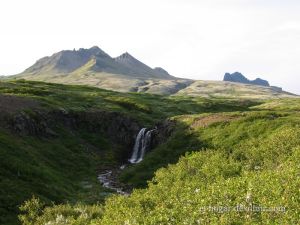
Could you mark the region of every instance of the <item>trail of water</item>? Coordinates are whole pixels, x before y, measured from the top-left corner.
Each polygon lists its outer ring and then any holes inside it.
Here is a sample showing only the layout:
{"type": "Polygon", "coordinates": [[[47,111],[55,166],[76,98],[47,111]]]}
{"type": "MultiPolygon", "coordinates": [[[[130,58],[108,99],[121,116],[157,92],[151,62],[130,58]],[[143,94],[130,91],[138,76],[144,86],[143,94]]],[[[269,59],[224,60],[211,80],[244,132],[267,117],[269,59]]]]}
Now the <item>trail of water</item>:
{"type": "Polygon", "coordinates": [[[125,165],[122,165],[120,168],[116,169],[109,170],[105,170],[98,175],[98,179],[100,183],[103,187],[107,188],[116,192],[119,194],[124,195],[128,195],[131,193],[128,191],[126,191],[124,187],[118,182],[117,181],[117,177],[119,174],[121,170],[125,168],[125,165]]]}

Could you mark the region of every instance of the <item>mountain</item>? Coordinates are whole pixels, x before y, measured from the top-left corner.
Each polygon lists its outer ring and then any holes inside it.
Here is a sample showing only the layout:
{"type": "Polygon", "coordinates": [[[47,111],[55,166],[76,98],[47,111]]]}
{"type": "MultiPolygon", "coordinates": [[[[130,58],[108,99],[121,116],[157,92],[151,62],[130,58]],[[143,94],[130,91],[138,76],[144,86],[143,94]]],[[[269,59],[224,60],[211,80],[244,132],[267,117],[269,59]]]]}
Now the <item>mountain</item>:
{"type": "Polygon", "coordinates": [[[133,77],[146,78],[169,79],[174,78],[165,71],[166,70],[160,69],[153,69],[138,60],[126,52],[118,57],[113,58],[96,46],[89,49],[84,49],[82,48],[77,51],[66,50],[56,53],[49,57],[45,57],[38,60],[35,64],[24,71],[24,74],[32,74],[39,75],[47,73],[60,74],[71,73],[84,66],[88,65],[88,70],[95,72],[105,72],[113,74],[118,74],[127,75],[133,77]]]}
{"type": "Polygon", "coordinates": [[[121,92],[141,92],[165,95],[188,95],[206,97],[246,98],[259,99],[294,97],[292,94],[285,92],[280,88],[271,86],[268,81],[258,78],[252,81],[246,78],[245,76],[238,72],[232,74],[226,73],[224,77],[224,82],[200,81],[178,78],[171,75],[164,69],[160,67],[151,68],[127,52],[119,56],[114,58],[96,46],[87,49],[71,50],[64,50],[40,59],[33,65],[20,74],[10,77],[10,78],[49,82],[53,83],[85,85],[121,92]]]}
{"type": "Polygon", "coordinates": [[[224,76],[223,82],[224,81],[235,82],[247,84],[259,85],[268,87],[269,86],[270,86],[269,82],[260,78],[256,78],[256,79],[252,81],[248,79],[242,74],[238,72],[237,72],[230,74],[231,73],[226,73],[224,76]]]}
{"type": "Polygon", "coordinates": [[[181,79],[170,75],[167,71],[160,67],[152,68],[148,66],[131,55],[127,52],[115,58],[113,58],[98,47],[96,46],[89,49],[69,50],[61,51],[50,56],[44,57],[39,60],[33,65],[20,74],[16,75],[15,78],[21,78],[29,80],[42,81],[57,83],[72,84],[79,84],[93,86],[105,89],[126,92],[146,92],[158,94],[173,94],[192,83],[192,81],[188,79],[181,79]]]}

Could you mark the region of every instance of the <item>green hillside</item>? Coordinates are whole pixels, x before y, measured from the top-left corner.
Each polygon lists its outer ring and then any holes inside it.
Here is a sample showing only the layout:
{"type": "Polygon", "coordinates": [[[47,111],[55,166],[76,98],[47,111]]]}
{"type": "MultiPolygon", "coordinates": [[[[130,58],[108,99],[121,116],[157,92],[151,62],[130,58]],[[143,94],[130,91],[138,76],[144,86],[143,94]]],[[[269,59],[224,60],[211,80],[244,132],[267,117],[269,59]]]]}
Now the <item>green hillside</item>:
{"type": "MultiPolygon", "coordinates": [[[[138,180],[148,178],[148,172],[156,169],[154,165],[158,163],[159,167],[167,163],[165,159],[174,154],[187,152],[177,163],[169,165],[156,171],[154,177],[145,189],[136,189],[129,197],[116,195],[106,200],[105,205],[76,205],[60,205],[42,208],[40,200],[34,199],[26,203],[23,207],[24,212],[30,212],[31,218],[34,224],[52,223],[59,220],[56,224],[298,224],[300,216],[299,206],[300,202],[299,182],[300,138],[300,128],[299,100],[286,99],[274,104],[274,108],[270,106],[271,102],[258,106],[252,107],[252,111],[244,112],[209,113],[177,116],[172,118],[178,123],[178,128],[167,142],[148,154],[143,162],[128,169],[125,173],[130,181],[139,185],[138,180]],[[288,107],[284,108],[285,101],[287,106],[291,103],[295,104],[292,109],[288,107]]],[[[25,222],[29,219],[28,215],[21,217],[25,222]]]]}
{"type": "MultiPolygon", "coordinates": [[[[73,204],[77,202],[91,203],[102,202],[109,191],[101,187],[97,180],[97,172],[102,168],[119,165],[132,150],[121,140],[134,136],[140,127],[150,127],[162,120],[176,115],[224,111],[247,110],[249,106],[257,105],[257,102],[220,99],[210,99],[186,97],[168,97],[156,95],[129,93],[121,93],[82,86],[70,86],[31,81],[17,80],[19,81],[0,82],[0,147],[1,151],[0,160],[0,200],[1,224],[16,224],[18,209],[21,203],[35,195],[47,203],[53,202],[58,203],[69,202],[73,204]],[[121,132],[123,120],[128,129],[129,136],[124,138],[118,136],[112,137],[113,133],[121,132]],[[130,130],[127,123],[135,124],[130,130]],[[114,123],[113,132],[108,132],[114,123]]],[[[173,162],[179,155],[174,155],[168,162],[173,162]]]]}
{"type": "Polygon", "coordinates": [[[299,217],[299,150],[300,100],[295,98],[261,101],[214,97],[207,98],[191,96],[168,96],[132,93],[121,93],[90,87],[17,80],[0,83],[0,147],[1,151],[0,160],[0,198],[1,224],[18,224],[17,213],[24,224],[197,224],[201,223],[222,224],[296,224],[299,217]],[[126,160],[131,151],[135,135],[141,127],[152,127],[167,119],[175,124],[170,137],[149,152],[141,163],[129,166],[121,173],[119,180],[125,185],[137,188],[129,197],[116,195],[109,197],[112,191],[102,187],[97,180],[97,174],[104,169],[119,166],[126,160]],[[238,205],[264,207],[278,210],[272,212],[244,210],[240,212],[233,211],[220,213],[219,211],[232,209],[238,205]],[[31,201],[27,201],[18,211],[21,204],[35,196],[31,201]]]}

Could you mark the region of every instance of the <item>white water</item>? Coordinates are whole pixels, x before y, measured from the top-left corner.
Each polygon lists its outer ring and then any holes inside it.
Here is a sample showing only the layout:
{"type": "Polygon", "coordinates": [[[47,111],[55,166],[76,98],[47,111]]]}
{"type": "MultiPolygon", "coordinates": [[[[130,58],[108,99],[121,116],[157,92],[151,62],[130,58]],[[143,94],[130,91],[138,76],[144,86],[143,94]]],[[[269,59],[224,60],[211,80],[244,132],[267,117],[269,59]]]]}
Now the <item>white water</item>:
{"type": "MultiPolygon", "coordinates": [[[[150,130],[145,129],[147,128],[142,128],[139,132],[136,138],[135,143],[133,150],[132,156],[129,160],[130,163],[134,164],[138,163],[142,161],[147,150],[149,150],[151,145],[151,140],[152,132],[156,129],[150,130]]],[[[106,170],[99,174],[98,177],[99,182],[101,183],[103,187],[113,190],[122,195],[129,195],[129,192],[126,192],[116,180],[117,175],[118,177],[118,172],[124,169],[125,169],[126,165],[121,165],[118,169],[106,170]]]]}
{"type": "Polygon", "coordinates": [[[130,194],[123,190],[123,188],[118,185],[119,184],[115,182],[115,178],[112,170],[107,170],[98,175],[98,179],[100,183],[101,183],[103,187],[110,189],[117,192],[119,194],[124,195],[128,195],[130,194]]]}
{"type": "Polygon", "coordinates": [[[129,158],[129,162],[134,164],[138,163],[142,161],[147,150],[149,150],[151,142],[151,137],[152,133],[154,130],[147,130],[146,128],[142,128],[139,132],[135,141],[135,145],[134,146],[132,155],[130,159],[129,158]]]}

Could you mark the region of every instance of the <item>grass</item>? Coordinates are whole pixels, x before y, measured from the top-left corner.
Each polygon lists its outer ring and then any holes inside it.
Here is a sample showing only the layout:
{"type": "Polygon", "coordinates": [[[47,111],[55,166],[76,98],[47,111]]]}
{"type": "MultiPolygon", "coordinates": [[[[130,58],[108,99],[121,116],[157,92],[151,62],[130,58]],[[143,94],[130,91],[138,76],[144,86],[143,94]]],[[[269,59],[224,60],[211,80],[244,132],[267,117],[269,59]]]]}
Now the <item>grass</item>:
{"type": "Polygon", "coordinates": [[[231,82],[213,81],[196,81],[188,87],[179,91],[176,95],[200,96],[207,97],[211,97],[218,98],[216,97],[231,98],[256,99],[267,99],[286,98],[290,97],[291,98],[296,96],[290,93],[284,92],[279,92],[269,87],[265,87],[257,85],[251,85],[231,82]]]}
{"type": "Polygon", "coordinates": [[[126,169],[121,176],[121,180],[134,186],[142,188],[147,186],[147,182],[153,178],[155,171],[170,164],[176,163],[180,157],[185,155],[187,152],[198,151],[202,149],[209,148],[215,149],[220,148],[225,149],[228,153],[236,146],[249,139],[256,139],[266,137],[275,132],[283,127],[296,127],[300,122],[300,114],[292,112],[262,111],[251,111],[247,112],[212,113],[178,116],[173,118],[177,124],[176,128],[172,136],[163,144],[152,150],[142,162],[136,165],[131,166],[126,169]],[[201,127],[201,122],[205,124],[201,127]],[[217,116],[218,120],[214,121],[217,116]],[[211,125],[209,121],[211,119],[211,125]]]}
{"type": "MultiPolygon", "coordinates": [[[[300,202],[299,184],[300,136],[300,116],[299,112],[270,108],[266,110],[242,112],[209,113],[193,115],[184,115],[173,117],[177,122],[177,128],[170,139],[164,144],[151,151],[140,164],[130,167],[122,176],[137,186],[146,184],[146,179],[152,178],[145,189],[136,189],[129,197],[116,195],[106,200],[104,205],[83,205],[74,207],[67,205],[58,205],[50,207],[37,207],[40,212],[33,217],[34,224],[41,224],[54,222],[61,214],[59,225],[67,221],[71,224],[95,224],[99,225],[118,224],[270,224],[298,224],[300,215],[298,210],[300,202]],[[259,210],[246,210],[252,206],[259,207],[259,210]],[[79,208],[85,212],[84,216],[78,212],[79,208]],[[238,206],[240,211],[235,210],[238,206]],[[98,214],[93,214],[96,210],[98,214]]],[[[26,220],[35,207],[27,207],[23,218],[26,220]]],[[[27,205],[33,204],[36,200],[32,199],[27,205]]],[[[299,101],[292,102],[299,105],[299,101]]]]}
{"type": "MultiPolygon", "coordinates": [[[[34,194],[49,204],[52,201],[59,203],[68,201],[74,203],[80,201],[91,203],[104,200],[100,192],[107,192],[97,184],[96,171],[98,167],[114,164],[118,161],[119,148],[103,134],[91,132],[82,128],[75,131],[61,124],[56,124],[54,132],[59,135],[51,138],[31,136],[20,136],[7,129],[5,124],[15,115],[22,112],[32,119],[38,121],[41,114],[59,110],[69,112],[106,111],[119,112],[135,119],[143,126],[152,126],[163,119],[182,114],[192,114],[202,112],[208,112],[246,110],[251,106],[257,105],[258,102],[239,100],[213,99],[197,98],[179,96],[175,97],[169,97],[158,95],[130,93],[121,93],[83,86],[65,85],[21,80],[0,82],[0,98],[7,97],[2,109],[5,113],[1,116],[0,145],[1,152],[0,159],[1,190],[0,195],[1,224],[15,224],[19,205],[34,194]],[[92,146],[92,151],[86,151],[87,147],[92,146]]],[[[173,158],[177,158],[181,154],[176,154],[173,158]]],[[[174,162],[173,159],[167,162],[174,162]]]]}
{"type": "MultiPolygon", "coordinates": [[[[105,200],[101,193],[108,192],[99,186],[96,179],[96,171],[99,166],[116,164],[119,151],[118,146],[111,142],[105,134],[91,132],[83,128],[72,130],[62,124],[57,124],[55,131],[57,137],[20,136],[8,130],[4,123],[16,114],[22,112],[33,118],[38,116],[33,108],[45,113],[59,110],[67,112],[79,112],[98,111],[119,112],[136,120],[141,126],[152,127],[158,122],[169,117],[178,122],[175,131],[168,141],[149,153],[141,164],[129,167],[122,175],[122,180],[137,187],[145,187],[148,180],[152,179],[156,170],[169,164],[176,164],[179,158],[188,152],[197,151],[208,148],[225,150],[229,154],[232,148],[237,149],[240,143],[259,138],[267,137],[282,127],[295,127],[299,120],[298,110],[300,101],[296,99],[276,100],[280,103],[237,99],[192,97],[184,96],[165,96],[149,94],[127,93],[121,93],[83,86],[65,85],[21,80],[0,82],[0,101],[3,96],[19,97],[18,103],[14,108],[10,104],[2,106],[5,113],[1,116],[0,139],[0,206],[0,224],[15,224],[19,205],[34,194],[49,205],[51,201],[58,203],[71,203],[58,209],[54,206],[53,211],[58,212],[64,210],[73,212],[72,205],[83,201],[83,207],[105,200]],[[206,121],[204,126],[199,126],[199,117],[206,117],[216,115],[238,117],[232,121],[222,120],[216,122],[206,121]],[[37,104],[27,104],[27,99],[37,104]],[[293,108],[287,107],[293,103],[293,108]],[[87,146],[92,147],[88,152],[87,146]]],[[[242,158],[245,156],[237,150],[235,154],[242,158]]]]}
{"type": "Polygon", "coordinates": [[[11,223],[15,224],[16,220],[17,208],[22,202],[34,195],[39,197],[49,204],[51,202],[64,202],[68,201],[72,202],[83,201],[87,203],[94,203],[104,200],[99,193],[105,192],[98,183],[95,175],[99,164],[106,161],[105,155],[101,152],[87,152],[87,144],[91,145],[97,148],[101,149],[105,146],[111,145],[100,137],[95,137],[91,141],[93,134],[88,138],[81,134],[68,131],[64,129],[56,130],[58,137],[51,139],[26,136],[19,137],[2,129],[0,131],[0,147],[1,151],[0,160],[1,164],[0,168],[1,176],[0,182],[1,192],[0,196],[1,224],[11,223]],[[80,138],[86,138],[83,144],[80,138]],[[89,189],[84,187],[89,185],[89,189]]]}
{"type": "Polygon", "coordinates": [[[79,111],[96,110],[115,111],[124,113],[136,119],[146,126],[150,126],[163,119],[177,115],[188,114],[192,114],[202,112],[211,112],[226,111],[247,110],[251,106],[259,104],[259,101],[254,101],[234,99],[218,98],[196,98],[192,97],[176,96],[171,97],[151,94],[129,93],[122,93],[84,86],[76,85],[68,85],[56,84],[32,81],[16,80],[17,81],[0,82],[0,94],[19,96],[33,99],[38,101],[44,109],[63,109],[69,111],[79,111]]]}

